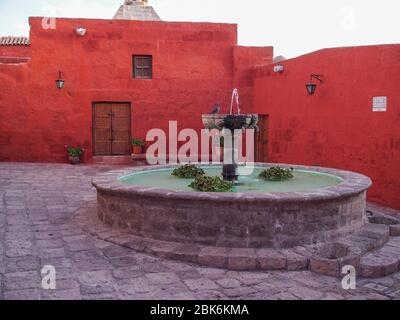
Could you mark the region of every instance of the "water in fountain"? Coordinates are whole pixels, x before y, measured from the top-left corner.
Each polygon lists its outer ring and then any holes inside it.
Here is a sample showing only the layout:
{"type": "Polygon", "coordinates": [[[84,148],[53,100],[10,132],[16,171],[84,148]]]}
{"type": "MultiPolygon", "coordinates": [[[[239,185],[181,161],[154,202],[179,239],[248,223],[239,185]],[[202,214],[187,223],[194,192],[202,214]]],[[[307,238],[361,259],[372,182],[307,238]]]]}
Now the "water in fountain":
{"type": "MultiPolygon", "coordinates": [[[[337,185],[343,181],[341,178],[328,174],[298,169],[294,171],[294,178],[282,181],[273,181],[267,182],[259,177],[260,172],[267,167],[256,166],[252,174],[248,176],[240,176],[240,184],[235,184],[232,192],[241,192],[248,193],[255,192],[259,193],[270,192],[302,192],[310,190],[328,187],[337,185]]],[[[194,179],[178,179],[171,174],[174,168],[162,168],[146,171],[136,172],[120,178],[120,181],[124,184],[166,189],[188,192],[198,192],[188,186],[194,179]]],[[[214,176],[220,176],[221,172],[222,166],[201,166],[207,175],[214,176]]]]}
{"type": "Polygon", "coordinates": [[[240,115],[240,110],[239,97],[238,90],[236,87],[233,91],[231,100],[230,115],[234,114],[233,113],[233,105],[236,100],[237,110],[237,114],[240,115]]]}

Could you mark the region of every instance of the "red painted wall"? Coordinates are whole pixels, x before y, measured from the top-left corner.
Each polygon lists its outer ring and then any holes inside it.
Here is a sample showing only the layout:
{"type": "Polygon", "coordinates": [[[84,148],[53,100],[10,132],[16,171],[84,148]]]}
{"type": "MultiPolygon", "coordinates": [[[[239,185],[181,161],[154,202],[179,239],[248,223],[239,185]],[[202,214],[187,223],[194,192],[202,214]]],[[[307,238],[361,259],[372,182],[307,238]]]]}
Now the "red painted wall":
{"type": "MultiPolygon", "coordinates": [[[[202,129],[201,114],[210,112],[216,102],[221,102],[224,109],[228,109],[234,82],[240,87],[244,83],[237,80],[236,72],[244,73],[251,64],[252,50],[257,61],[263,61],[262,54],[271,62],[272,49],[237,48],[237,26],[232,24],[157,22],[80,19],[56,19],[56,30],[44,30],[41,25],[41,18],[30,18],[31,60],[27,63],[15,66],[0,63],[0,109],[4,110],[0,122],[0,161],[11,161],[65,162],[67,158],[63,145],[79,145],[85,148],[85,162],[92,161],[92,103],[106,101],[132,102],[132,133],[135,138],[144,139],[148,130],[154,128],[168,129],[168,120],[178,120],[178,129],[191,128],[198,130],[202,129]],[[153,55],[153,80],[132,79],[132,58],[134,54],[153,55]],[[54,84],[60,69],[66,82],[63,90],[58,90],[54,84]],[[81,37],[74,32],[77,27],[87,28],[87,36],[81,37]],[[237,56],[243,56],[247,60],[241,61],[237,56]]],[[[247,110],[252,106],[248,103],[247,110]]]]}
{"type": "MultiPolygon", "coordinates": [[[[229,24],[157,22],[74,19],[57,19],[56,30],[42,30],[41,18],[31,18],[31,48],[13,53],[12,57],[31,56],[30,62],[17,64],[0,63],[0,161],[13,161],[66,162],[65,144],[80,145],[86,149],[85,162],[92,162],[92,103],[96,101],[132,102],[132,131],[134,137],[144,139],[148,130],[154,128],[168,129],[168,120],[178,120],[179,128],[202,129],[201,114],[208,113],[217,101],[222,103],[223,110],[228,110],[233,86],[239,88],[243,113],[252,111],[269,116],[269,156],[271,161],[328,166],[358,171],[368,175],[375,181],[369,195],[371,200],[400,208],[400,125],[400,92],[398,88],[400,81],[400,45],[332,49],[324,50],[283,62],[285,73],[273,74],[273,65],[252,68],[258,64],[269,64],[272,60],[272,48],[248,48],[237,46],[237,27],[229,24]],[[153,54],[153,80],[132,79],[132,54],[153,54]],[[324,84],[318,86],[316,95],[309,97],[304,87],[311,73],[324,74],[324,84]],[[388,112],[372,113],[372,100],[374,96],[388,96],[388,112]],[[58,75],[58,70],[62,70],[66,82],[63,90],[57,90],[54,82],[58,75]],[[85,27],[88,31],[85,37],[76,36],[76,27],[85,27]]],[[[10,52],[3,52],[0,57],[10,56],[10,52]]]]}
{"type": "Polygon", "coordinates": [[[237,26],[229,24],[150,22],[130,21],[71,19],[57,19],[56,30],[45,30],[41,28],[41,18],[31,18],[31,61],[17,66],[0,63],[0,107],[2,114],[0,121],[0,161],[41,161],[62,162],[66,161],[64,145],[69,144],[84,146],[86,150],[86,162],[92,159],[92,101],[119,101],[132,103],[132,129],[134,137],[144,139],[148,130],[152,128],[168,129],[168,120],[178,120],[180,128],[202,128],[201,114],[211,110],[216,100],[228,104],[233,86],[233,47],[237,42],[237,26]],[[132,79],[132,54],[153,54],[153,80],[132,79]],[[66,82],[63,90],[56,89],[54,81],[58,76],[58,70],[62,70],[66,82]],[[87,28],[87,35],[83,37],[76,36],[75,29],[81,26],[87,28]]]}
{"type": "Polygon", "coordinates": [[[1,46],[0,44],[0,57],[30,57],[31,53],[31,47],[29,46],[1,46]]]}
{"type": "Polygon", "coordinates": [[[253,47],[235,46],[233,51],[234,65],[234,87],[239,88],[240,102],[240,106],[243,112],[249,111],[251,109],[253,102],[253,83],[252,70],[257,65],[263,65],[272,63],[273,59],[273,47],[253,47]]]}
{"type": "Polygon", "coordinates": [[[327,49],[282,62],[286,70],[281,74],[273,73],[273,65],[256,68],[254,84],[254,111],[269,116],[269,157],[272,162],[279,162],[326,166],[357,171],[370,176],[374,183],[369,193],[369,199],[376,202],[400,208],[400,45],[373,46],[327,49]],[[308,96],[305,87],[311,73],[322,74],[324,83],[318,86],[314,96],[308,96]],[[372,101],[374,96],[388,96],[388,112],[372,112],[372,101]]]}

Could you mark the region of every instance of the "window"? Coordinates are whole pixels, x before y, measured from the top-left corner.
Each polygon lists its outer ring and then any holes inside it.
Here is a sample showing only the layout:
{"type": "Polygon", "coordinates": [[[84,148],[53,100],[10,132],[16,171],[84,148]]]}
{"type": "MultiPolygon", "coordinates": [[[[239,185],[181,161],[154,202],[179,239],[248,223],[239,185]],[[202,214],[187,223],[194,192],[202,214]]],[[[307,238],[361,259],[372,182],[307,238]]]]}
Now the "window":
{"type": "Polygon", "coordinates": [[[147,55],[143,56],[142,56],[137,55],[133,56],[133,77],[139,79],[152,79],[152,56],[147,55]]]}

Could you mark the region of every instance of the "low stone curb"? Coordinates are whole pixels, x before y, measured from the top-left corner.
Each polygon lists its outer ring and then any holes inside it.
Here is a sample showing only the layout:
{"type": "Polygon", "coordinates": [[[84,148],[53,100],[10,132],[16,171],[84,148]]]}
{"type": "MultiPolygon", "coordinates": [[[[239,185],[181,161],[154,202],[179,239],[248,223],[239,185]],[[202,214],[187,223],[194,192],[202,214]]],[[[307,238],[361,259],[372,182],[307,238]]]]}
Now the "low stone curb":
{"type": "Polygon", "coordinates": [[[396,213],[388,214],[377,213],[373,212],[373,208],[371,212],[371,210],[367,210],[369,222],[373,224],[381,224],[388,225],[390,230],[390,236],[395,237],[396,237],[400,236],[400,218],[396,213]]]}
{"type": "Polygon", "coordinates": [[[372,225],[368,224],[355,235],[350,235],[332,243],[283,249],[262,248],[258,249],[213,247],[162,241],[135,236],[119,230],[114,230],[104,225],[98,219],[95,205],[78,211],[74,218],[81,226],[85,230],[102,240],[112,243],[140,252],[157,256],[162,258],[198,264],[210,267],[241,271],[252,271],[256,270],[263,271],[286,270],[291,271],[310,270],[316,273],[336,277],[341,275],[342,266],[351,265],[361,272],[362,277],[380,277],[399,271],[400,247],[400,238],[389,238],[389,227],[384,225],[372,225]],[[365,243],[369,244],[368,249],[365,243]]]}
{"type": "Polygon", "coordinates": [[[400,235],[400,224],[396,225],[390,225],[390,236],[393,237],[399,237],[400,235]]]}
{"type": "Polygon", "coordinates": [[[337,276],[341,275],[341,271],[343,267],[347,265],[351,265],[358,269],[360,262],[360,256],[359,251],[351,250],[353,249],[349,246],[339,242],[332,243],[322,244],[319,248],[317,254],[311,257],[310,264],[310,270],[316,273],[332,276],[337,276]]]}
{"type": "Polygon", "coordinates": [[[361,259],[361,276],[367,278],[378,278],[390,275],[399,271],[399,259],[396,257],[389,257],[383,254],[379,253],[372,253],[367,255],[361,259]]]}
{"type": "Polygon", "coordinates": [[[309,263],[310,248],[299,247],[291,249],[282,250],[268,249],[263,248],[259,249],[213,247],[162,241],[135,236],[118,230],[114,230],[103,225],[97,218],[96,208],[91,207],[85,208],[76,214],[74,218],[80,225],[86,231],[102,240],[122,246],[140,252],[153,255],[167,259],[193,263],[211,267],[242,271],[261,270],[265,271],[278,270],[307,270],[309,263]]]}

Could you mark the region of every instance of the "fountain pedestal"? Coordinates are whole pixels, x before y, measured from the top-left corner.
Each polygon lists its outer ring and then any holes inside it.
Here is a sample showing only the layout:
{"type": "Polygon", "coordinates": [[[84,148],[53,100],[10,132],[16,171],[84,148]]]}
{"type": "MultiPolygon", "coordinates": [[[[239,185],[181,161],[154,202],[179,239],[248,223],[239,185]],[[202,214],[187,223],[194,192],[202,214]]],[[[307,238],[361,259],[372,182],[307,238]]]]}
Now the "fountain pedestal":
{"type": "Polygon", "coordinates": [[[238,165],[236,164],[225,164],[224,163],[223,168],[222,176],[225,181],[235,182],[237,181],[239,177],[238,170],[238,165]]]}
{"type": "MultiPolygon", "coordinates": [[[[202,116],[203,123],[206,129],[215,129],[222,130],[226,129],[229,130],[231,139],[230,152],[229,157],[224,156],[224,160],[222,176],[225,181],[237,182],[239,177],[238,170],[238,166],[237,161],[238,157],[237,155],[240,150],[235,149],[235,131],[239,130],[248,129],[252,129],[257,128],[258,115],[254,114],[235,114],[206,114],[202,116]]],[[[226,155],[225,151],[223,155],[226,155]]]]}

